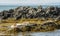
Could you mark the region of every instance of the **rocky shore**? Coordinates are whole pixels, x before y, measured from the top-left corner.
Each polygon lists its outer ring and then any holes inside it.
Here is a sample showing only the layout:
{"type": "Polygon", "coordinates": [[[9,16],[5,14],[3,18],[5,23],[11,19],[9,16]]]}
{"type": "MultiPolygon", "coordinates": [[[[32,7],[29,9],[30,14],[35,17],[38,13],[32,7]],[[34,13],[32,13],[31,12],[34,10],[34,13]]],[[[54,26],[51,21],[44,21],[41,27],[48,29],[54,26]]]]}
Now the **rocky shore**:
{"type": "Polygon", "coordinates": [[[8,32],[13,33],[13,31],[17,33],[20,32],[44,32],[53,31],[59,29],[60,29],[60,24],[57,24],[53,22],[48,22],[43,24],[39,24],[33,23],[34,24],[30,23],[26,23],[26,25],[21,24],[19,25],[15,24],[17,25],[8,31],[8,32]]]}
{"type": "Polygon", "coordinates": [[[37,18],[39,19],[44,18],[45,19],[50,18],[60,20],[60,7],[50,6],[46,8],[41,7],[43,6],[38,6],[35,8],[28,6],[19,6],[21,7],[16,7],[18,8],[7,10],[9,11],[5,10],[0,12],[0,19],[4,19],[13,18],[16,20],[23,18],[27,19],[30,18],[30,19],[37,18]]]}
{"type": "MultiPolygon", "coordinates": [[[[33,31],[37,31],[35,32],[40,31],[42,32],[47,31],[52,31],[56,29],[60,29],[60,23],[55,23],[59,21],[60,21],[60,7],[50,6],[46,8],[44,8],[41,6],[39,6],[35,8],[28,6],[21,6],[17,7],[18,8],[7,10],[9,11],[5,10],[0,12],[0,20],[11,19],[12,18],[16,21],[20,19],[39,19],[37,20],[41,19],[45,19],[43,20],[41,20],[41,21],[48,20],[48,18],[50,18],[54,20],[56,22],[47,22],[42,24],[32,23],[30,24],[29,22],[29,25],[20,26],[12,29],[14,30],[17,32],[22,32],[29,31],[27,32],[31,31],[29,32],[33,31]],[[16,29],[17,30],[15,30],[15,29],[16,29]]],[[[40,22],[40,21],[39,21],[39,22],[40,22]]]]}

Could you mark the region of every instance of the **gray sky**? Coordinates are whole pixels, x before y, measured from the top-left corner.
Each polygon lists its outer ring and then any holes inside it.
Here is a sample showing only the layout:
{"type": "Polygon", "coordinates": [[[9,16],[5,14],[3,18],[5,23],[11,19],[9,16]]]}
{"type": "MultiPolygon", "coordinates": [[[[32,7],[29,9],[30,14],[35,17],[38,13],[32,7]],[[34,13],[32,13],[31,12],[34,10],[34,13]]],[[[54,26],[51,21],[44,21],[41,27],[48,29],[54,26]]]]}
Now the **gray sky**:
{"type": "Polygon", "coordinates": [[[0,0],[0,5],[34,5],[32,4],[37,5],[60,5],[60,0],[0,0]]]}

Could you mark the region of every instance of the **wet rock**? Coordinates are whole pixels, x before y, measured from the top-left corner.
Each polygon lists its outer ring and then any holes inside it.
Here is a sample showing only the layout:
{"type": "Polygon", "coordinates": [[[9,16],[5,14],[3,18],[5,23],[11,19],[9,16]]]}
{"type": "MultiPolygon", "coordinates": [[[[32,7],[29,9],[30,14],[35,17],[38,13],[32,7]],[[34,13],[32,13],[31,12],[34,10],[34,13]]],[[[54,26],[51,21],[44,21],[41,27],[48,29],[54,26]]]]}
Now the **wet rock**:
{"type": "Polygon", "coordinates": [[[37,27],[37,24],[29,24],[27,25],[20,25],[15,28],[14,29],[18,32],[29,32],[33,30],[37,27]]]}
{"type": "Polygon", "coordinates": [[[39,6],[36,8],[28,6],[20,6],[14,9],[11,9],[7,11],[5,10],[0,13],[0,17],[3,18],[11,18],[11,17],[16,19],[17,21],[17,19],[26,18],[31,18],[29,19],[36,18],[46,18],[44,19],[49,18],[50,18],[54,19],[58,17],[59,15],[60,17],[60,8],[59,7],[51,6],[50,6],[46,8],[41,7],[43,6],[39,6]]]}
{"type": "MultiPolygon", "coordinates": [[[[56,10],[55,9],[55,7],[53,6],[48,6],[47,9],[48,12],[56,10]]],[[[46,13],[47,13],[47,12],[46,11],[46,13]]]]}
{"type": "Polygon", "coordinates": [[[9,13],[13,11],[7,11],[5,10],[0,13],[0,17],[3,19],[7,19],[8,18],[13,17],[13,13],[9,13]]]}
{"type": "Polygon", "coordinates": [[[41,29],[46,30],[44,31],[48,31],[56,29],[57,25],[53,22],[47,22],[49,23],[45,23],[41,25],[41,29]]]}
{"type": "Polygon", "coordinates": [[[23,32],[21,29],[17,28],[15,28],[15,30],[18,34],[18,32],[23,32]]]}
{"type": "Polygon", "coordinates": [[[2,17],[3,15],[2,19],[7,19],[8,17],[7,13],[9,12],[5,10],[3,11],[2,12],[2,17]]]}
{"type": "Polygon", "coordinates": [[[22,16],[21,12],[19,15],[15,14],[14,17],[16,20],[20,19],[22,16]]]}
{"type": "Polygon", "coordinates": [[[13,13],[14,11],[14,9],[10,9],[8,13],[13,13]]]}
{"type": "Polygon", "coordinates": [[[60,29],[60,24],[57,24],[57,29],[60,29]]]}
{"type": "Polygon", "coordinates": [[[60,16],[59,16],[54,20],[58,22],[59,20],[60,22],[60,16]]]}
{"type": "Polygon", "coordinates": [[[18,25],[15,29],[14,27],[15,31],[20,32],[29,32],[34,31],[32,32],[37,31],[42,31],[40,32],[45,31],[54,31],[56,29],[60,29],[60,25],[57,24],[53,22],[49,22],[42,24],[38,24],[30,23],[26,25],[18,25]]]}
{"type": "Polygon", "coordinates": [[[48,22],[46,23],[42,24],[44,25],[53,26],[57,25],[53,22],[48,22]]]}
{"type": "Polygon", "coordinates": [[[26,14],[27,18],[31,18],[31,19],[35,16],[32,14],[27,14],[27,16],[26,14]]]}
{"type": "Polygon", "coordinates": [[[57,10],[58,8],[53,6],[49,6],[51,7],[48,7],[46,13],[49,14],[50,19],[51,18],[55,18],[59,15],[59,11],[58,13],[57,10]]]}
{"type": "Polygon", "coordinates": [[[26,26],[26,31],[29,31],[27,32],[31,31],[32,26],[31,28],[31,26],[26,26]]]}

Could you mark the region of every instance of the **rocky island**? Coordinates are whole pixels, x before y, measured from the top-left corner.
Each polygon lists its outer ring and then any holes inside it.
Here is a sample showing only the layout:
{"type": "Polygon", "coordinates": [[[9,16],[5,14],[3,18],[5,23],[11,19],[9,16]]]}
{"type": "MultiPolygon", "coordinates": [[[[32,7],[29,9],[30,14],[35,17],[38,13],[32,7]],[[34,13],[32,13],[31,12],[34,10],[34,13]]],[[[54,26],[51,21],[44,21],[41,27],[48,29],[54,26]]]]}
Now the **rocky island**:
{"type": "Polygon", "coordinates": [[[51,19],[60,18],[60,8],[58,7],[50,6],[46,8],[41,7],[43,6],[37,6],[39,7],[35,8],[28,6],[19,6],[21,7],[16,7],[18,8],[7,10],[9,11],[5,10],[0,12],[0,19],[4,19],[13,18],[16,20],[24,18],[27,19],[31,18],[30,19],[38,18],[39,19],[45,18],[43,19],[53,18],[51,19]]]}
{"type": "MultiPolygon", "coordinates": [[[[35,7],[25,6],[20,6],[14,9],[6,10],[0,12],[0,26],[3,26],[5,28],[5,27],[10,27],[8,26],[14,25],[18,27],[15,27],[11,30],[10,31],[10,32],[15,29],[16,29],[15,32],[28,32],[26,31],[31,32],[36,32],[40,31],[41,32],[52,31],[58,29],[60,29],[60,7],[53,6],[49,6],[45,8],[44,8],[41,6],[36,7],[34,8],[35,7]],[[21,25],[22,22],[23,24],[23,22],[29,22],[28,25],[21,25]],[[17,26],[17,23],[19,23],[20,25],[17,26]]],[[[7,31],[7,29],[9,30],[8,28],[6,29],[4,29],[0,30],[0,31],[4,30],[2,31],[7,31]]],[[[26,24],[28,23],[25,23],[26,24]]]]}

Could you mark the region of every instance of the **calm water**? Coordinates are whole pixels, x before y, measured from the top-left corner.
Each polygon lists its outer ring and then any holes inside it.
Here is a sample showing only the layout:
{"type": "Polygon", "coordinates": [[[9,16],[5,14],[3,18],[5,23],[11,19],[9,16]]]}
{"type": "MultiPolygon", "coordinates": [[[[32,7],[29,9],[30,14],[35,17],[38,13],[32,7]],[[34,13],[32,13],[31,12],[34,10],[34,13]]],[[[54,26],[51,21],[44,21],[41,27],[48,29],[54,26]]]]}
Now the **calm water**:
{"type": "Polygon", "coordinates": [[[17,7],[19,6],[5,6],[7,5],[4,6],[0,5],[0,11],[6,10],[13,9],[17,7]]]}
{"type": "Polygon", "coordinates": [[[47,32],[37,32],[33,33],[35,32],[31,33],[26,33],[24,34],[20,33],[16,36],[60,36],[60,30],[55,30],[57,31],[47,32]]]}

